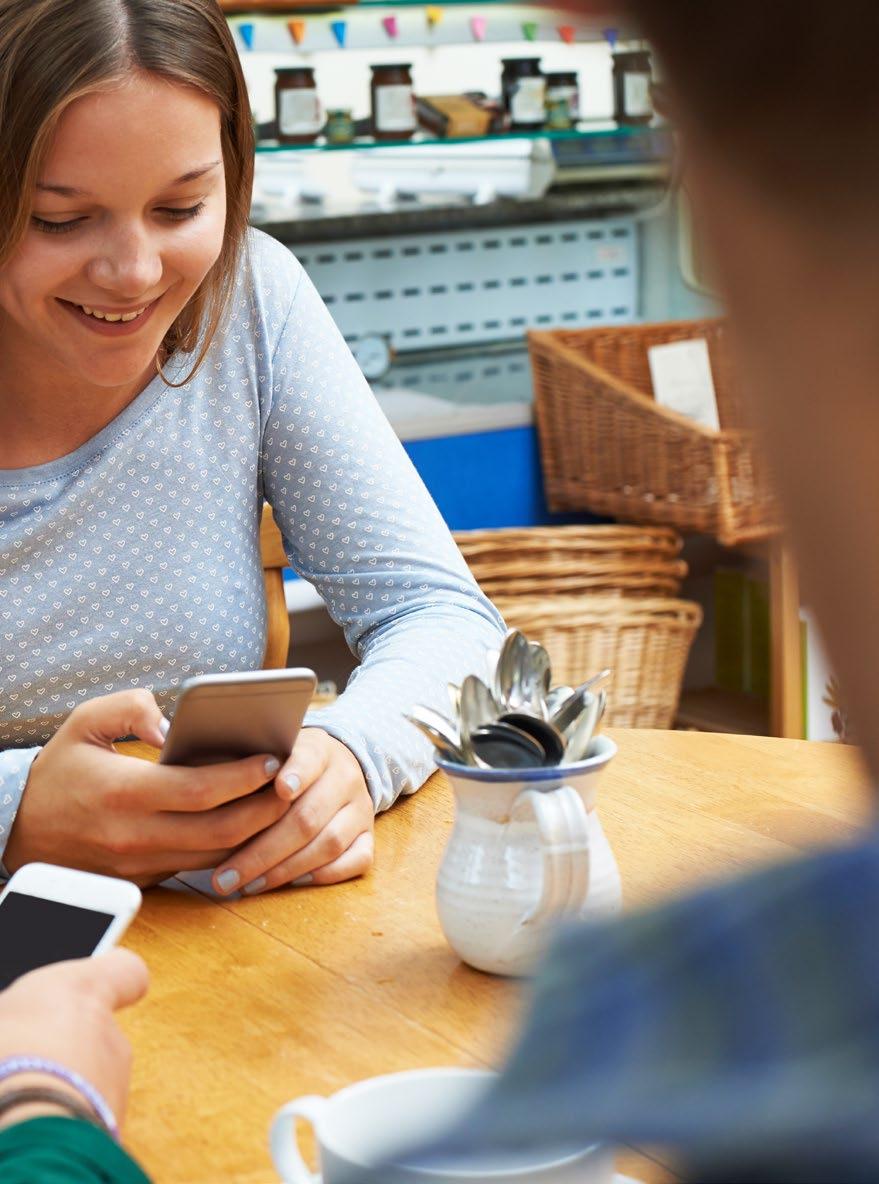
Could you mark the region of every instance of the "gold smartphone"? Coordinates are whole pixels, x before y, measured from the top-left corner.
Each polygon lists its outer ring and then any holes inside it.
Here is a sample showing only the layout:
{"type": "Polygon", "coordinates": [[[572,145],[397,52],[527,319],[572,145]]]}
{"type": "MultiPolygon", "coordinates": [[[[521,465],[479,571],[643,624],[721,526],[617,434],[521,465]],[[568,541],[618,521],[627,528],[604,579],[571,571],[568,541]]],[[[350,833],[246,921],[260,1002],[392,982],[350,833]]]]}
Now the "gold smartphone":
{"type": "Polygon", "coordinates": [[[160,757],[160,763],[194,766],[232,761],[260,753],[273,754],[283,763],[289,757],[316,686],[316,676],[309,668],[199,675],[183,683],[168,733],[160,757]]]}

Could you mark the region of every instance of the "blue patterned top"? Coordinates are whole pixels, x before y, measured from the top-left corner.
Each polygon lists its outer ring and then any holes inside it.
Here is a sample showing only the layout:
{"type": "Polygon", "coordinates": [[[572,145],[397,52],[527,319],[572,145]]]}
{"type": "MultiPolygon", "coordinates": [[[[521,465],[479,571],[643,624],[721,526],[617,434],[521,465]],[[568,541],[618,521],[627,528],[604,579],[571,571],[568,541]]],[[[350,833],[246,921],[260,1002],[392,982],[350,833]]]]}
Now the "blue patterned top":
{"type": "MultiPolygon", "coordinates": [[[[264,500],[272,504],[292,567],[315,585],[361,663],[339,701],[306,717],[345,743],[360,759],[377,811],[420,786],[432,770],[432,749],[401,716],[416,701],[447,709],[447,682],[484,668],[484,650],[498,645],[502,620],[476,587],[437,510],[384,416],[315,288],[287,248],[254,230],[226,328],[215,337],[203,367],[177,390],[157,376],[112,423],[73,453],[37,467],[0,471],[0,840],[2,853],[34,755],[75,706],[91,697],[133,687],[149,687],[167,712],[180,682],[196,673],[259,668],[267,638],[258,524],[264,500]]],[[[165,369],[174,382],[188,376],[193,358],[184,356],[165,369]]]]}

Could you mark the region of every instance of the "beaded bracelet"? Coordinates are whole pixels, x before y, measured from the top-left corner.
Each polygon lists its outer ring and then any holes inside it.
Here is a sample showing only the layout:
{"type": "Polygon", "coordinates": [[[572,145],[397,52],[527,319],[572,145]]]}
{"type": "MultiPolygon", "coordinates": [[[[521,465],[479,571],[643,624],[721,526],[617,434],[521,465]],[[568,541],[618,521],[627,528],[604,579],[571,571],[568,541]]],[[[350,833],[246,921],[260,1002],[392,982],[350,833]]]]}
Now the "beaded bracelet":
{"type": "Polygon", "coordinates": [[[29,1073],[40,1073],[55,1077],[71,1086],[86,1100],[101,1124],[115,1140],[119,1141],[119,1130],[112,1110],[100,1092],[81,1075],[56,1062],[39,1057],[29,1056],[12,1056],[0,1060],[0,1082],[18,1074],[29,1073]]]}
{"type": "Polygon", "coordinates": [[[41,1086],[30,1086],[9,1090],[0,1094],[0,1119],[11,1110],[36,1103],[48,1103],[65,1111],[73,1117],[101,1126],[93,1110],[68,1092],[41,1086]]]}

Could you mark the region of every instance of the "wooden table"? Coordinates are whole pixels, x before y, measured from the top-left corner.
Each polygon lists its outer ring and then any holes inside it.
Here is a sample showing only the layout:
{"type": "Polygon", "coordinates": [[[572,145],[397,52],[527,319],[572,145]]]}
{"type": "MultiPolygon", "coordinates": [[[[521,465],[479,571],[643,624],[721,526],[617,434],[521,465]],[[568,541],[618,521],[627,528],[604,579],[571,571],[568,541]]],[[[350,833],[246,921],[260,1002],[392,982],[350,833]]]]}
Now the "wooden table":
{"type": "MultiPolygon", "coordinates": [[[[276,1107],[301,1093],[330,1093],[349,1082],[380,1073],[421,1066],[498,1064],[512,1032],[522,996],[522,985],[471,971],[446,946],[434,914],[434,877],[453,817],[453,801],[446,783],[438,774],[422,791],[377,820],[377,867],[366,879],[330,888],[291,889],[252,899],[217,901],[181,881],[149,892],[126,943],[144,956],[152,969],[152,988],[146,1001],[123,1017],[136,1057],[126,1141],[160,1184],[268,1184],[275,1179],[267,1152],[267,1126],[276,1107]]],[[[599,809],[621,869],[627,904],[635,905],[827,842],[840,842],[854,835],[871,811],[865,774],[855,750],[807,742],[691,733],[611,731],[621,750],[599,789],[599,809]]],[[[622,1152],[619,1167],[653,1184],[676,1178],[658,1160],[622,1152]]]]}

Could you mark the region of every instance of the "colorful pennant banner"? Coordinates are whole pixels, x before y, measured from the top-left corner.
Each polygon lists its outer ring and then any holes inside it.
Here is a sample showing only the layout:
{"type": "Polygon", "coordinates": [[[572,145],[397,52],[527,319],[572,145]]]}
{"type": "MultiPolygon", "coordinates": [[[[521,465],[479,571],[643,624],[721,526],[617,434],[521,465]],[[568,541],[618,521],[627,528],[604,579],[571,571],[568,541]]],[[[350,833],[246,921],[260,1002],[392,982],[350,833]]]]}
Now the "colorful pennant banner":
{"type": "Polygon", "coordinates": [[[253,23],[243,23],[238,26],[239,34],[243,43],[248,50],[253,50],[254,40],[255,27],[253,23]]]}
{"type": "Polygon", "coordinates": [[[537,22],[530,21],[522,23],[521,28],[522,33],[525,39],[529,41],[534,41],[537,35],[538,30],[538,26],[537,22]]]}
{"type": "Polygon", "coordinates": [[[331,30],[336,41],[340,48],[345,48],[347,32],[347,22],[343,21],[333,21],[330,26],[331,30]]]}
{"type": "Polygon", "coordinates": [[[573,44],[575,37],[576,31],[573,26],[564,25],[558,27],[558,33],[562,40],[566,44],[573,44]]]}
{"type": "Polygon", "coordinates": [[[429,28],[433,29],[440,24],[443,18],[443,13],[442,9],[436,6],[428,6],[426,9],[426,20],[429,28]]]}
{"type": "Polygon", "coordinates": [[[477,16],[470,19],[470,27],[474,40],[481,42],[484,41],[487,28],[487,18],[477,16]]]}
{"type": "Polygon", "coordinates": [[[603,35],[607,41],[612,51],[615,51],[618,41],[618,30],[615,28],[607,28],[603,30],[603,35]]]}
{"type": "Polygon", "coordinates": [[[382,19],[382,25],[389,38],[393,39],[397,37],[399,32],[398,25],[398,21],[396,16],[391,15],[382,19]]]}
{"type": "Polygon", "coordinates": [[[306,34],[306,23],[302,20],[290,20],[287,25],[288,29],[293,40],[296,45],[300,45],[304,41],[306,34]]]}

